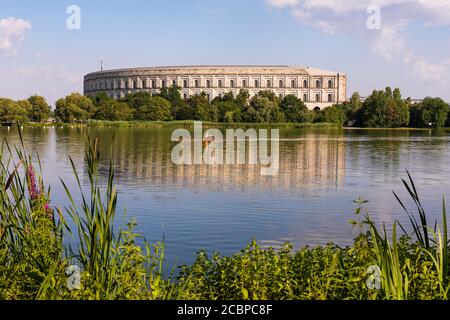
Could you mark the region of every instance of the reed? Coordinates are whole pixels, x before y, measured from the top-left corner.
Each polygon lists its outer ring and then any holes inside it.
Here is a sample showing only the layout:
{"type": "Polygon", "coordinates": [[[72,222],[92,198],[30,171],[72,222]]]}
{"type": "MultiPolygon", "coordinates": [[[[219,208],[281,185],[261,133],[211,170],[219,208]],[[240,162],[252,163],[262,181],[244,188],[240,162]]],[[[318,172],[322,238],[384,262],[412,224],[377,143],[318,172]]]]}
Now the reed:
{"type": "MultiPolygon", "coordinates": [[[[302,300],[381,299],[395,300],[410,299],[447,300],[450,286],[447,213],[444,200],[442,210],[442,223],[430,228],[427,216],[412,178],[408,172],[409,181],[403,181],[417,211],[406,210],[406,204],[394,195],[409,217],[412,232],[395,221],[390,237],[385,226],[378,227],[367,212],[362,222],[352,222],[360,226],[358,235],[351,246],[340,247],[332,243],[322,247],[305,247],[295,252],[289,243],[278,249],[262,249],[255,240],[246,248],[231,256],[222,256],[217,252],[211,257],[201,250],[194,264],[179,267],[178,272],[172,271],[169,276],[164,275],[165,242],[150,244],[134,231],[137,223],[133,220],[123,227],[117,227],[116,220],[118,197],[114,182],[114,163],[110,162],[106,182],[99,178],[99,140],[86,137],[86,168],[88,187],[82,185],[75,163],[70,159],[77,190],[71,190],[65,182],[61,181],[68,199],[68,206],[63,209],[52,206],[50,188],[45,188],[38,155],[34,162],[23,143],[14,149],[4,140],[0,156],[0,299],[95,299],[99,300],[196,299],[278,299],[302,300]],[[80,286],[75,289],[68,288],[67,269],[74,265],[81,267],[80,286]],[[380,291],[367,286],[367,269],[376,265],[380,271],[380,291]],[[398,235],[398,226],[404,234],[398,235]],[[81,198],[78,204],[74,198],[81,198]]],[[[363,209],[357,208],[356,214],[361,215],[363,209]]]]}

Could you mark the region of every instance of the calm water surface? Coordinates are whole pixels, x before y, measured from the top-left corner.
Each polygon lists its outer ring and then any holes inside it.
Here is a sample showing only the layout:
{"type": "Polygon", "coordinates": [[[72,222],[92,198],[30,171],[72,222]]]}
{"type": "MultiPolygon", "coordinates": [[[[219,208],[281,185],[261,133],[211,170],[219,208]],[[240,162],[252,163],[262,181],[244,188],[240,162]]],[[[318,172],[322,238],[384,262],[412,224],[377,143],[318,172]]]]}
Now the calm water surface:
{"type": "MultiPolygon", "coordinates": [[[[280,129],[280,173],[274,177],[262,177],[254,166],[200,166],[178,167],[171,164],[170,155],[173,144],[170,139],[173,128],[117,128],[81,129],[59,128],[24,128],[23,137],[30,152],[39,153],[43,167],[45,183],[52,185],[52,204],[64,206],[68,202],[58,178],[64,179],[75,191],[75,184],[68,159],[70,153],[82,175],[82,183],[87,187],[84,154],[84,136],[90,129],[91,135],[100,137],[102,154],[101,175],[106,178],[110,144],[115,143],[114,153],[120,212],[126,211],[126,219],[137,218],[138,230],[150,241],[160,241],[164,236],[167,243],[167,262],[169,266],[192,262],[198,249],[205,249],[210,252],[217,250],[224,254],[230,254],[244,247],[254,237],[264,246],[278,246],[288,240],[297,248],[307,244],[320,245],[332,241],[342,245],[350,244],[354,235],[347,221],[353,218],[354,201],[358,196],[370,201],[367,206],[375,220],[389,222],[395,219],[407,222],[391,191],[395,191],[407,199],[400,179],[406,177],[406,168],[412,172],[426,208],[438,218],[443,194],[450,199],[450,135],[446,133],[433,133],[426,131],[359,131],[280,129]]],[[[19,143],[18,130],[0,128],[0,138],[7,138],[10,143],[19,143]]]]}

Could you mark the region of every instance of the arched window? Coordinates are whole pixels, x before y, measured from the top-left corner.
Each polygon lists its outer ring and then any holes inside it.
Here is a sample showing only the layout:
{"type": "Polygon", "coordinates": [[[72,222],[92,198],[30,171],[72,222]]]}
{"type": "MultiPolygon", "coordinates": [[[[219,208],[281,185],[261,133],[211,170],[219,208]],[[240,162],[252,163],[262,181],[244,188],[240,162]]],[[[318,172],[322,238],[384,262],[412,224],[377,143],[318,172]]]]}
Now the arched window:
{"type": "Polygon", "coordinates": [[[152,80],[151,82],[151,86],[154,90],[155,86],[156,88],[156,84],[155,80],[152,80]]]}
{"type": "Polygon", "coordinates": [[[183,86],[184,88],[188,88],[188,82],[185,78],[185,80],[183,80],[183,86]]]}
{"type": "Polygon", "coordinates": [[[270,88],[272,87],[271,82],[271,80],[267,80],[267,87],[270,88]]]}
{"type": "Polygon", "coordinates": [[[235,84],[234,80],[230,80],[230,86],[231,88],[235,88],[235,84]]]}
{"type": "Polygon", "coordinates": [[[243,80],[242,83],[242,87],[244,88],[248,87],[247,86],[246,80],[243,80]]]}
{"type": "Polygon", "coordinates": [[[195,84],[194,82],[195,85],[195,88],[199,88],[199,80],[195,80],[195,84]]]}
{"type": "Polygon", "coordinates": [[[138,88],[137,81],[133,81],[132,84],[132,89],[137,89],[138,88]]]}
{"type": "Polygon", "coordinates": [[[209,88],[211,87],[211,83],[210,80],[206,80],[206,87],[209,88]]]}
{"type": "Polygon", "coordinates": [[[308,80],[304,80],[303,82],[303,86],[304,88],[308,88],[308,80]]]}
{"type": "Polygon", "coordinates": [[[146,80],[142,80],[142,88],[145,89],[147,88],[147,85],[146,80]]]}
{"type": "Polygon", "coordinates": [[[183,99],[186,100],[187,100],[187,95],[185,92],[183,95],[183,99]]]}
{"type": "Polygon", "coordinates": [[[259,81],[257,80],[254,81],[255,88],[259,88],[259,81]]]}
{"type": "Polygon", "coordinates": [[[316,80],[316,88],[320,88],[321,87],[321,83],[320,80],[316,80]]]}
{"type": "Polygon", "coordinates": [[[295,80],[291,80],[291,87],[294,88],[296,87],[296,81],[295,80]]]}
{"type": "Polygon", "coordinates": [[[303,102],[307,102],[308,100],[308,95],[307,94],[303,94],[303,102]]]}
{"type": "Polygon", "coordinates": [[[333,81],[332,80],[328,80],[328,88],[333,88],[333,81]]]}
{"type": "Polygon", "coordinates": [[[284,86],[283,80],[279,80],[279,87],[281,88],[285,87],[284,86]]]}
{"type": "Polygon", "coordinates": [[[315,96],[315,100],[316,102],[320,102],[320,94],[316,94],[315,96]]]}
{"type": "Polygon", "coordinates": [[[218,87],[221,88],[222,88],[222,80],[218,80],[218,87]]]}
{"type": "Polygon", "coordinates": [[[172,81],[172,86],[175,87],[177,86],[177,81],[175,80],[172,81]]]}
{"type": "Polygon", "coordinates": [[[332,94],[328,94],[328,102],[331,102],[329,103],[333,102],[333,99],[332,94]]]}
{"type": "Polygon", "coordinates": [[[321,108],[320,110],[320,107],[316,106],[313,110],[317,112],[320,112],[321,108]]]}
{"type": "Polygon", "coordinates": [[[163,80],[162,83],[162,88],[166,88],[166,80],[163,80]]]}

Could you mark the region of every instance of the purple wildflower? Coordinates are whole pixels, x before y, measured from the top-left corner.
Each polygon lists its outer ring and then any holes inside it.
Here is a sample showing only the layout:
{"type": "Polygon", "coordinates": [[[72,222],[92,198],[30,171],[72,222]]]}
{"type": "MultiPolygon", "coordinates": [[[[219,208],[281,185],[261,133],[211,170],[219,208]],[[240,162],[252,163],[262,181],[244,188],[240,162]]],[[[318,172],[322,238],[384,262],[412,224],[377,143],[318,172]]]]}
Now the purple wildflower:
{"type": "Polygon", "coordinates": [[[30,165],[28,169],[29,185],[29,194],[32,201],[33,201],[39,198],[41,192],[40,191],[37,185],[36,181],[36,177],[35,172],[32,166],[30,165]]]}
{"type": "MultiPolygon", "coordinates": [[[[38,200],[42,195],[42,191],[38,184],[36,180],[36,175],[33,167],[30,165],[28,168],[27,172],[29,180],[29,187],[28,187],[30,198],[33,201],[38,200]]],[[[44,205],[44,210],[45,212],[49,217],[51,220],[53,217],[53,210],[50,206],[48,202],[46,201],[44,205]]]]}

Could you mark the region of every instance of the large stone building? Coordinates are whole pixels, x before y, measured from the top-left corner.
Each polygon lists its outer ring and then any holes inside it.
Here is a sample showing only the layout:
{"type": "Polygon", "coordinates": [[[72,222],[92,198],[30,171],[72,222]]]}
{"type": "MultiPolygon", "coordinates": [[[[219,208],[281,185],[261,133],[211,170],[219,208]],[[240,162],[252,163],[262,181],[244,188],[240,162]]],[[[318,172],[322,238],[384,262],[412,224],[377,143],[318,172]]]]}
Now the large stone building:
{"type": "Polygon", "coordinates": [[[318,108],[322,109],[333,104],[343,103],[346,99],[347,79],[345,74],[307,67],[275,66],[177,66],[171,67],[134,68],[94,72],[84,76],[84,91],[85,95],[91,96],[104,91],[112,98],[119,99],[127,94],[142,91],[156,93],[162,88],[175,85],[181,88],[181,94],[186,99],[193,95],[205,92],[211,99],[229,92],[238,93],[240,89],[247,89],[252,96],[263,90],[269,90],[282,97],[292,94],[301,99],[311,109],[318,108]]]}

